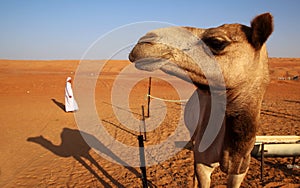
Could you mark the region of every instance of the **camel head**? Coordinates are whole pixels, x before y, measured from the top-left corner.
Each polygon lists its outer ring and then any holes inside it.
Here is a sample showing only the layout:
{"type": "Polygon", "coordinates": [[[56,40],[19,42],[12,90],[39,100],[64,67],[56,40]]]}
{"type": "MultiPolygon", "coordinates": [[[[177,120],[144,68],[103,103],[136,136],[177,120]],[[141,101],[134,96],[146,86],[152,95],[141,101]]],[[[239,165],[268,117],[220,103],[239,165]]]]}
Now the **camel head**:
{"type": "Polygon", "coordinates": [[[192,82],[199,88],[218,87],[222,86],[220,80],[225,82],[226,89],[233,89],[252,82],[257,79],[259,83],[268,82],[268,72],[267,55],[265,43],[273,30],[273,19],[271,14],[265,13],[254,18],[251,23],[250,27],[239,24],[225,24],[215,28],[204,29],[189,27],[173,27],[157,29],[149,32],[139,40],[129,55],[129,60],[134,63],[137,68],[142,70],[151,71],[159,69],[167,73],[192,82]]]}

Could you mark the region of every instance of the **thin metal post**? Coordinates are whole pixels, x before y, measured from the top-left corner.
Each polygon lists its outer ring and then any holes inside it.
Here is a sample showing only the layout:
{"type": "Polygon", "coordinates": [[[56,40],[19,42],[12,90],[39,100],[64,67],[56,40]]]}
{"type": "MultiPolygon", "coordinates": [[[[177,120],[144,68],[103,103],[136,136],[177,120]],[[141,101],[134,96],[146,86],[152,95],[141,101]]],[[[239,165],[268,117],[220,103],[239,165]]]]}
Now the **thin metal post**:
{"type": "Polygon", "coordinates": [[[148,88],[147,103],[147,117],[150,117],[150,102],[151,88],[151,82],[152,78],[150,76],[149,78],[148,88]]]}
{"type": "Polygon", "coordinates": [[[263,183],[263,177],[264,175],[263,176],[264,170],[264,151],[265,153],[264,147],[264,143],[262,143],[261,146],[261,180],[263,183]]]}
{"type": "Polygon", "coordinates": [[[142,174],[142,178],[143,188],[147,188],[148,186],[146,171],[145,152],[144,154],[144,144],[143,135],[139,135],[138,137],[139,145],[140,161],[140,167],[142,174]]]}
{"type": "Polygon", "coordinates": [[[295,165],[296,163],[296,156],[293,157],[292,165],[295,165]]]}
{"type": "Polygon", "coordinates": [[[145,118],[144,111],[144,107],[142,104],[142,123],[144,131],[144,138],[145,136],[144,141],[146,141],[146,129],[145,118]]]}

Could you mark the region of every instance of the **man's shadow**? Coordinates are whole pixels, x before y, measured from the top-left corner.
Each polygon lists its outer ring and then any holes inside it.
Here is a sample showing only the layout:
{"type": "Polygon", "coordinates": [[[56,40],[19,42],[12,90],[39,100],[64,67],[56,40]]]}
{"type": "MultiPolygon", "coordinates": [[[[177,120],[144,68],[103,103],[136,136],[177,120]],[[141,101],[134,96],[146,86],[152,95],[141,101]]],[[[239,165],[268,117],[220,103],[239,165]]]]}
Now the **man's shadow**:
{"type": "Polygon", "coordinates": [[[64,111],[65,111],[65,105],[64,104],[60,102],[55,99],[51,98],[53,99],[51,99],[53,102],[54,103],[60,108],[64,111]]]}
{"type": "MultiPolygon", "coordinates": [[[[72,157],[79,162],[88,170],[102,183],[104,187],[113,187],[99,177],[99,175],[82,159],[84,158],[88,160],[102,172],[115,186],[120,187],[125,187],[121,184],[103,169],[97,162],[89,153],[92,147],[88,145],[83,138],[82,135],[90,141],[95,145],[97,150],[109,156],[114,159],[123,164],[125,163],[117,156],[100,142],[97,138],[89,134],[82,131],[76,130],[74,129],[64,128],[61,134],[61,145],[55,145],[50,141],[46,139],[42,136],[32,137],[28,138],[27,141],[36,143],[42,146],[58,156],[63,157],[72,157]]],[[[135,168],[126,166],[125,167],[137,176],[140,176],[140,174],[135,168]]]]}

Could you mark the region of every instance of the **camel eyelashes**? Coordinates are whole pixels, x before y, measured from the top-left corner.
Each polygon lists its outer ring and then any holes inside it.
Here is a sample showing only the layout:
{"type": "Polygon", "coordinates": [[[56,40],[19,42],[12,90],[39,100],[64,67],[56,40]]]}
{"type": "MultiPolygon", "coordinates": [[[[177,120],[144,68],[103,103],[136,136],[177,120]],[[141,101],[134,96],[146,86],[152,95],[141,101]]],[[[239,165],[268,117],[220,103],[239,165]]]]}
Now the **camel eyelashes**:
{"type": "Polygon", "coordinates": [[[204,38],[202,39],[204,43],[208,46],[214,55],[217,55],[221,53],[230,43],[229,41],[223,39],[212,37],[208,38],[204,38]]]}

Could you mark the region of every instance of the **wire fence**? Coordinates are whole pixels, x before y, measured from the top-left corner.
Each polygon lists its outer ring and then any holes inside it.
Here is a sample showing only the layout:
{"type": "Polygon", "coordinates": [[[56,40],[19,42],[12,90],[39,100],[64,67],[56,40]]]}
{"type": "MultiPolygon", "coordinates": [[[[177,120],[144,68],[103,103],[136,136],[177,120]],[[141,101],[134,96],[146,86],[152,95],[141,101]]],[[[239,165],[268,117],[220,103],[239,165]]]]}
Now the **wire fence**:
{"type": "Polygon", "coordinates": [[[184,103],[188,102],[188,99],[179,100],[165,99],[157,97],[147,94],[146,97],[150,97],[150,98],[158,100],[167,102],[180,103],[184,103]]]}

